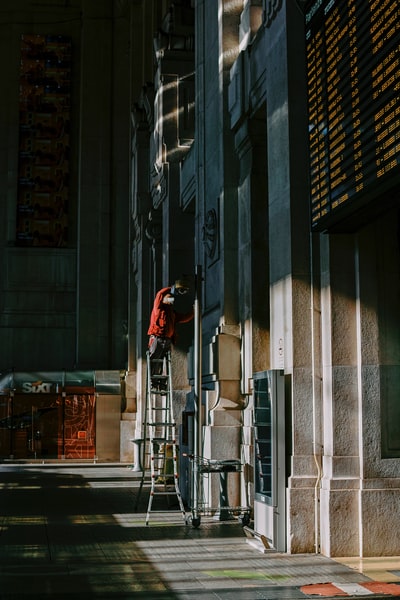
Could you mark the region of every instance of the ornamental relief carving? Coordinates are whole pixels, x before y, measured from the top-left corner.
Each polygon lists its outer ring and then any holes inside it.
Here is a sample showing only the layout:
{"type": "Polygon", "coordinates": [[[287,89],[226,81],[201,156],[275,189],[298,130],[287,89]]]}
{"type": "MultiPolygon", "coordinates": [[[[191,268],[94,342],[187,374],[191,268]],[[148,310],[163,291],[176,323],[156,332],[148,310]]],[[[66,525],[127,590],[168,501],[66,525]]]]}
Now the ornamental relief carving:
{"type": "Polygon", "coordinates": [[[131,257],[131,261],[133,272],[136,273],[138,266],[138,251],[139,243],[141,239],[141,232],[140,223],[138,217],[132,215],[132,236],[131,257]]]}
{"type": "Polygon", "coordinates": [[[214,258],[217,246],[218,227],[217,216],[216,210],[212,209],[207,212],[205,219],[205,224],[203,227],[203,241],[205,248],[206,254],[210,259],[214,258]]]}
{"type": "Polygon", "coordinates": [[[161,218],[158,213],[155,213],[150,210],[147,221],[145,225],[145,234],[148,240],[150,241],[151,245],[156,245],[162,241],[162,225],[161,218]]]}
{"type": "Polygon", "coordinates": [[[265,23],[266,27],[269,27],[274,19],[281,8],[282,4],[282,0],[265,0],[265,23]]]}

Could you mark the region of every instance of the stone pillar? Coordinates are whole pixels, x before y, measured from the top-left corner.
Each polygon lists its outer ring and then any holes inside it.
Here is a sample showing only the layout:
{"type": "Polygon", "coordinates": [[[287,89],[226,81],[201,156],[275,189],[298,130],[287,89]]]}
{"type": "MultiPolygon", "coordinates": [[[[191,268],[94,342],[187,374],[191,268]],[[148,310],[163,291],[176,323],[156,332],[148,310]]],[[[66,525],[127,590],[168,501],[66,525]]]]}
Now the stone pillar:
{"type": "Polygon", "coordinates": [[[321,498],[321,552],[329,556],[354,556],[397,555],[399,550],[397,527],[400,511],[397,499],[400,490],[399,439],[396,435],[399,414],[397,397],[399,368],[398,313],[399,284],[398,276],[399,254],[397,232],[397,215],[394,211],[356,234],[323,236],[321,256],[322,324],[324,389],[324,453],[321,498]]]}
{"type": "Polygon", "coordinates": [[[274,64],[274,69],[266,69],[268,164],[269,255],[271,328],[270,337],[271,369],[284,369],[288,387],[288,402],[291,427],[286,428],[287,443],[292,447],[291,465],[287,497],[287,547],[290,552],[313,552],[315,548],[314,514],[315,508],[315,479],[317,471],[313,454],[314,431],[313,362],[313,333],[309,211],[308,202],[306,139],[307,133],[303,26],[300,13],[293,2],[269,2],[267,14],[269,27],[265,42],[268,64],[274,64]]]}
{"type": "Polygon", "coordinates": [[[359,294],[361,300],[360,309],[361,364],[360,371],[362,385],[360,389],[362,412],[360,425],[362,433],[361,529],[360,534],[362,556],[398,555],[400,551],[398,528],[400,517],[400,504],[398,500],[400,493],[400,405],[399,400],[400,378],[400,338],[399,333],[400,273],[400,256],[399,235],[400,213],[395,208],[358,235],[358,260],[360,277],[359,294]]]}
{"type": "Polygon", "coordinates": [[[358,381],[357,355],[358,351],[357,309],[355,283],[354,241],[352,236],[338,236],[332,235],[323,237],[321,247],[321,313],[322,335],[323,389],[323,424],[324,440],[323,473],[321,491],[321,552],[328,556],[351,556],[359,554],[359,537],[358,532],[359,508],[360,460],[358,381]]]}

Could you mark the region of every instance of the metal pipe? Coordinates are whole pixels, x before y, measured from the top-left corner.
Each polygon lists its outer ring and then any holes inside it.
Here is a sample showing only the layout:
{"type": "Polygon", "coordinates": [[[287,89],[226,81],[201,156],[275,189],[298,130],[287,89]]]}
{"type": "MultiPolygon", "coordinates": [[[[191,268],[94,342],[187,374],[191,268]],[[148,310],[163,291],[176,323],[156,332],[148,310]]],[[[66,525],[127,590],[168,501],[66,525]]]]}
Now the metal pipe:
{"type": "Polygon", "coordinates": [[[194,409],[195,417],[193,435],[193,499],[193,518],[198,519],[198,502],[199,478],[200,474],[198,469],[200,456],[202,455],[202,407],[201,403],[202,387],[202,339],[201,316],[201,294],[202,270],[201,265],[196,265],[195,276],[194,322],[194,409]]]}

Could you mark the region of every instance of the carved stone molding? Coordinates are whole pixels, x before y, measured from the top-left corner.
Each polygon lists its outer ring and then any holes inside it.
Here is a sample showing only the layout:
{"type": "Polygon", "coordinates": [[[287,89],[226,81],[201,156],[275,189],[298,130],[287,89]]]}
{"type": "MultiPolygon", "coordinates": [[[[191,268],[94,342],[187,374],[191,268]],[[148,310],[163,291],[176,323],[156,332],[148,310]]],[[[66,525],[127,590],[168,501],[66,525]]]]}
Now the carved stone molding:
{"type": "Polygon", "coordinates": [[[138,244],[141,240],[141,229],[140,220],[138,216],[139,215],[132,215],[132,225],[131,229],[132,235],[132,239],[133,243],[138,244]]]}
{"type": "Polygon", "coordinates": [[[211,209],[206,213],[205,224],[203,227],[203,241],[205,248],[206,254],[210,259],[214,258],[216,250],[217,245],[218,229],[217,214],[215,209],[211,209]]]}
{"type": "Polygon", "coordinates": [[[162,238],[162,225],[161,218],[156,213],[150,212],[148,216],[148,219],[145,226],[145,233],[147,238],[150,242],[153,246],[154,245],[161,242],[162,238]]]}
{"type": "Polygon", "coordinates": [[[136,273],[138,268],[138,251],[139,245],[141,238],[141,233],[140,222],[137,216],[132,215],[131,236],[132,239],[131,244],[131,263],[133,272],[136,273]]]}
{"type": "Polygon", "coordinates": [[[269,27],[274,19],[281,8],[282,4],[282,0],[265,0],[265,27],[269,27]]]}
{"type": "Polygon", "coordinates": [[[158,208],[161,204],[167,197],[168,193],[168,187],[169,165],[168,163],[163,163],[160,165],[154,162],[152,166],[150,175],[151,177],[151,195],[152,203],[154,208],[158,208]]]}

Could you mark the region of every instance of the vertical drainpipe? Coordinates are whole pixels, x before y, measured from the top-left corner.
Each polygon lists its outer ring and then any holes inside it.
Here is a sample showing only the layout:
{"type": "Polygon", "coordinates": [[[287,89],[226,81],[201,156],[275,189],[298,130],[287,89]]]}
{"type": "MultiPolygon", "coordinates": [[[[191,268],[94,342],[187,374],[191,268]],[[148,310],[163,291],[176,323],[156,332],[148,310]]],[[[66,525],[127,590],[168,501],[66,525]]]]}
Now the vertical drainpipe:
{"type": "Polygon", "coordinates": [[[202,406],[201,402],[202,390],[202,339],[201,312],[202,270],[201,265],[196,265],[195,276],[194,324],[194,407],[195,419],[193,431],[193,488],[192,486],[193,494],[192,502],[193,508],[193,520],[199,519],[198,510],[198,501],[199,479],[200,475],[199,470],[199,460],[202,454],[202,406]]]}

